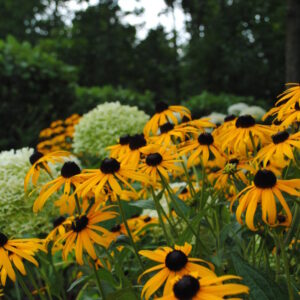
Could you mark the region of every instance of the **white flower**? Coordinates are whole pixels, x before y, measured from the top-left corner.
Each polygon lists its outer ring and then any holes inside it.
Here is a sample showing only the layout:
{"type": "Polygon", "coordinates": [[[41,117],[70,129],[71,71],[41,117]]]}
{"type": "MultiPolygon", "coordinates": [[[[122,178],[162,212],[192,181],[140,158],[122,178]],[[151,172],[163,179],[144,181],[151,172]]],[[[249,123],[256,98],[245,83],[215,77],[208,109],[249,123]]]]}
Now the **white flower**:
{"type": "Polygon", "coordinates": [[[254,117],[255,119],[259,120],[263,117],[266,112],[264,109],[258,106],[251,106],[242,111],[241,115],[250,115],[254,117]]]}
{"type": "Polygon", "coordinates": [[[248,108],[248,105],[244,103],[237,103],[235,104],[234,104],[230,106],[229,106],[228,110],[228,114],[231,115],[235,115],[239,116],[244,110],[248,108]]]}
{"type": "Polygon", "coordinates": [[[217,124],[222,124],[224,121],[224,117],[225,119],[226,115],[220,113],[214,112],[213,112],[209,115],[202,118],[209,118],[212,123],[217,124]]]}
{"type": "MultiPolygon", "coordinates": [[[[40,234],[47,234],[52,227],[51,220],[56,217],[56,210],[50,205],[37,215],[34,215],[32,209],[33,203],[37,196],[37,191],[34,192],[25,197],[24,190],[24,178],[31,166],[29,159],[34,150],[30,148],[21,148],[23,149],[4,151],[0,152],[0,231],[10,236],[21,236],[25,234],[29,234],[32,236],[40,234]]],[[[44,184],[52,179],[45,173],[41,172],[39,184],[44,184]]],[[[54,177],[58,173],[51,167],[54,177]]]]}
{"type": "Polygon", "coordinates": [[[82,153],[93,156],[102,157],[107,155],[106,147],[117,143],[120,136],[127,134],[133,135],[142,132],[144,126],[150,117],[142,111],[138,111],[137,107],[133,107],[125,105],[121,105],[118,101],[111,103],[106,103],[98,105],[96,108],[87,113],[81,118],[79,123],[75,127],[75,131],[72,145],[75,153],[82,153]]]}

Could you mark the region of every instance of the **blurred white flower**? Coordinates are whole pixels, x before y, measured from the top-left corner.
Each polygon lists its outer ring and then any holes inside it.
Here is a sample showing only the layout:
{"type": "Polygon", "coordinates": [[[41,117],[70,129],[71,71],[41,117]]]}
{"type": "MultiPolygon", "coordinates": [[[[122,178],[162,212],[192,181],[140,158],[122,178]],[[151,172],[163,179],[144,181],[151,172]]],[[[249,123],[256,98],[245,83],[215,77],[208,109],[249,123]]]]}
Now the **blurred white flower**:
{"type": "Polygon", "coordinates": [[[213,112],[209,115],[202,118],[209,118],[212,123],[217,124],[222,124],[224,121],[224,117],[225,119],[226,115],[220,113],[214,112],[213,112]]]}
{"type": "Polygon", "coordinates": [[[247,109],[248,107],[248,105],[244,103],[237,103],[235,104],[234,104],[228,107],[228,114],[230,115],[234,115],[238,116],[243,113],[243,111],[247,109]]]}
{"type": "Polygon", "coordinates": [[[254,117],[255,119],[259,120],[263,117],[266,112],[264,109],[258,106],[251,106],[247,108],[240,114],[243,115],[250,115],[254,117]]]}
{"type": "Polygon", "coordinates": [[[138,110],[138,108],[120,104],[119,102],[114,102],[110,103],[99,104],[96,108],[83,115],[79,122],[75,127],[75,131],[72,145],[75,153],[81,153],[102,158],[107,155],[106,147],[117,143],[120,136],[127,134],[133,135],[142,132],[145,125],[149,118],[143,111],[138,110]]]}

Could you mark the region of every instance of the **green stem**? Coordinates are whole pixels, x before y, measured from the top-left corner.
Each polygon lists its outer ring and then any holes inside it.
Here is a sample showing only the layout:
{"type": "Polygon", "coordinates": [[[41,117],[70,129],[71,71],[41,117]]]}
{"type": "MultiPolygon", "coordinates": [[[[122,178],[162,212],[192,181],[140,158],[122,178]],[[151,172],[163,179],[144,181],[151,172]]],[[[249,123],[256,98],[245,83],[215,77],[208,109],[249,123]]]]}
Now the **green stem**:
{"type": "Polygon", "coordinates": [[[80,216],[81,213],[81,210],[79,200],[77,195],[75,192],[74,196],[76,205],[77,212],[80,216]]]}
{"type": "Polygon", "coordinates": [[[141,259],[138,253],[138,250],[136,245],[134,241],[129,227],[128,224],[122,203],[118,195],[117,198],[117,199],[121,215],[122,219],[124,224],[129,238],[135,254],[137,260],[143,272],[145,270],[141,259]]]}
{"type": "Polygon", "coordinates": [[[174,245],[174,241],[172,235],[169,236],[166,229],[164,222],[162,218],[161,213],[159,202],[155,194],[155,192],[152,186],[151,185],[151,190],[152,196],[154,201],[158,216],[160,224],[163,230],[167,244],[170,246],[173,246],[174,245]],[[171,245],[170,244],[171,241],[171,245]]]}
{"type": "Polygon", "coordinates": [[[106,299],[103,287],[102,286],[100,279],[98,275],[96,267],[94,262],[92,262],[94,273],[96,278],[97,284],[99,291],[100,295],[102,298],[104,300],[106,299]]]}
{"type": "Polygon", "coordinates": [[[29,300],[34,300],[34,299],[31,293],[27,287],[21,275],[16,271],[16,274],[18,281],[20,284],[24,292],[29,300]]]}
{"type": "Polygon", "coordinates": [[[192,198],[194,198],[194,197],[196,193],[189,176],[188,171],[186,167],[184,162],[182,160],[181,164],[184,170],[185,175],[188,182],[188,184],[192,198]]]}
{"type": "Polygon", "coordinates": [[[285,246],[283,241],[282,234],[279,234],[278,236],[278,240],[280,247],[281,251],[281,255],[284,265],[285,272],[286,276],[287,286],[288,286],[289,300],[294,300],[294,296],[292,287],[290,274],[289,269],[289,267],[288,258],[287,258],[285,246]]]}
{"type": "Polygon", "coordinates": [[[46,297],[41,293],[40,288],[36,282],[32,273],[30,265],[27,269],[28,276],[31,282],[38,294],[41,300],[42,299],[46,299],[46,297]]]}

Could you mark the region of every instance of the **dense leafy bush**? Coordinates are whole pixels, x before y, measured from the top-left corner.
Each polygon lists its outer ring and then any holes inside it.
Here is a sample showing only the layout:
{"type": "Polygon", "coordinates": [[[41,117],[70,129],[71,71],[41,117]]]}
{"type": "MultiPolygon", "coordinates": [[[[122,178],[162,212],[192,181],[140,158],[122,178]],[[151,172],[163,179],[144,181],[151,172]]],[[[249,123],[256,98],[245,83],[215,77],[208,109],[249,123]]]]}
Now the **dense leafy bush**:
{"type": "Polygon", "coordinates": [[[74,103],[74,111],[81,113],[85,113],[100,104],[107,102],[114,102],[118,101],[122,104],[133,106],[137,106],[138,108],[143,110],[149,113],[152,113],[154,107],[153,94],[148,91],[143,94],[127,89],[119,88],[115,88],[111,86],[105,86],[101,87],[76,87],[76,103],[74,103]]]}
{"type": "Polygon", "coordinates": [[[217,95],[207,91],[203,91],[201,94],[193,96],[190,99],[183,102],[183,105],[189,108],[193,113],[193,117],[200,117],[209,114],[214,111],[221,113],[227,114],[227,110],[230,105],[237,103],[243,102],[250,106],[251,105],[256,105],[264,107],[265,106],[265,102],[261,100],[258,101],[253,98],[255,97],[248,96],[250,97],[239,96],[228,94],[222,93],[217,95]]]}
{"type": "Polygon", "coordinates": [[[38,134],[41,129],[46,127],[52,120],[57,119],[70,114],[71,105],[75,100],[74,85],[76,81],[76,73],[74,68],[69,66],[58,60],[54,57],[42,51],[37,47],[33,47],[28,43],[19,43],[13,37],[9,37],[4,41],[0,40],[0,117],[1,121],[0,136],[0,149],[18,148],[24,145],[33,145],[38,134]]]}

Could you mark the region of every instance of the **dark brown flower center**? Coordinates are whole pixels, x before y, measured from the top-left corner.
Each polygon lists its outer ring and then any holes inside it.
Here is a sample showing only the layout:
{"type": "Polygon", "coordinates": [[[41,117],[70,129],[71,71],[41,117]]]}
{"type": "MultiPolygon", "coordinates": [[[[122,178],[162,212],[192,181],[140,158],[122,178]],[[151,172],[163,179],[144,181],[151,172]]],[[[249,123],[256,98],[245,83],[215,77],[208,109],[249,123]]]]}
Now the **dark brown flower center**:
{"type": "Polygon", "coordinates": [[[168,109],[168,105],[166,103],[162,102],[157,102],[159,103],[156,103],[155,107],[155,111],[156,113],[160,113],[168,109]]]}
{"type": "Polygon", "coordinates": [[[280,132],[279,132],[274,135],[272,135],[272,139],[274,144],[278,144],[283,142],[289,138],[289,133],[286,131],[282,131],[280,132]]]}
{"type": "Polygon", "coordinates": [[[169,253],[166,257],[165,262],[165,264],[169,270],[174,271],[178,271],[185,267],[186,263],[187,265],[188,260],[187,256],[182,251],[178,250],[173,250],[173,251],[169,253]]]}
{"type": "Polygon", "coordinates": [[[295,110],[298,111],[300,110],[300,103],[298,102],[296,102],[295,105],[295,110]]]}
{"type": "Polygon", "coordinates": [[[239,160],[235,158],[234,159],[230,159],[228,162],[229,164],[233,164],[238,165],[239,164],[239,160]]]}
{"type": "Polygon", "coordinates": [[[119,139],[119,144],[124,145],[128,145],[130,140],[130,135],[123,135],[125,136],[121,136],[119,139]]]}
{"type": "Polygon", "coordinates": [[[140,148],[146,146],[146,139],[145,139],[143,134],[137,134],[131,137],[129,142],[129,146],[131,150],[135,150],[140,148]]]}
{"type": "Polygon", "coordinates": [[[161,126],[160,127],[160,132],[162,133],[166,133],[174,129],[174,124],[168,122],[166,123],[161,126]]]}
{"type": "Polygon", "coordinates": [[[144,222],[147,223],[151,221],[153,219],[149,216],[148,215],[145,219],[144,217],[144,222]]]}
{"type": "Polygon", "coordinates": [[[254,126],[255,124],[256,123],[254,118],[250,115],[244,115],[242,116],[241,116],[237,119],[235,124],[237,128],[248,128],[254,126]]]}
{"type": "Polygon", "coordinates": [[[30,156],[29,160],[32,165],[36,162],[41,158],[44,156],[41,152],[37,151],[33,151],[35,152],[30,156]]]}
{"type": "Polygon", "coordinates": [[[8,239],[4,234],[0,232],[0,247],[2,247],[7,243],[8,239]]]}
{"type": "Polygon", "coordinates": [[[79,232],[80,232],[85,229],[88,224],[88,220],[89,221],[86,215],[84,215],[80,217],[76,217],[75,219],[72,223],[72,229],[73,231],[78,233],[79,232]]]}
{"type": "Polygon", "coordinates": [[[200,145],[209,145],[213,144],[214,140],[213,136],[209,133],[203,133],[198,136],[198,141],[200,145]]]}
{"type": "Polygon", "coordinates": [[[153,154],[149,154],[146,158],[146,164],[149,166],[155,166],[159,165],[162,161],[163,160],[162,156],[158,153],[151,153],[153,154]]]}
{"type": "Polygon", "coordinates": [[[116,224],[116,225],[112,227],[110,231],[113,232],[119,232],[121,229],[121,225],[120,224],[116,224]]]}
{"type": "Polygon", "coordinates": [[[185,187],[181,192],[180,194],[187,194],[188,193],[188,189],[185,187]]]}
{"type": "Polygon", "coordinates": [[[224,122],[228,122],[233,120],[237,117],[233,114],[232,115],[228,115],[224,118],[224,122]]]}
{"type": "Polygon", "coordinates": [[[265,170],[259,170],[256,174],[254,178],[254,183],[256,187],[264,189],[271,188],[275,186],[277,181],[277,179],[275,175],[272,171],[264,169],[265,170]]]}
{"type": "Polygon", "coordinates": [[[105,158],[102,162],[100,168],[101,172],[105,174],[112,174],[120,170],[120,164],[116,159],[112,158],[105,158]]]}
{"type": "Polygon", "coordinates": [[[55,228],[61,225],[66,219],[65,217],[61,216],[57,218],[53,221],[53,228],[55,228]]]}
{"type": "Polygon", "coordinates": [[[194,277],[189,275],[184,275],[179,281],[175,283],[173,287],[173,291],[175,295],[178,300],[189,300],[193,299],[194,296],[196,296],[200,288],[200,284],[198,280],[194,277]]]}
{"type": "Polygon", "coordinates": [[[71,177],[81,173],[81,171],[79,167],[75,162],[69,161],[70,162],[65,162],[61,170],[61,175],[65,178],[71,178],[71,177]]]}

